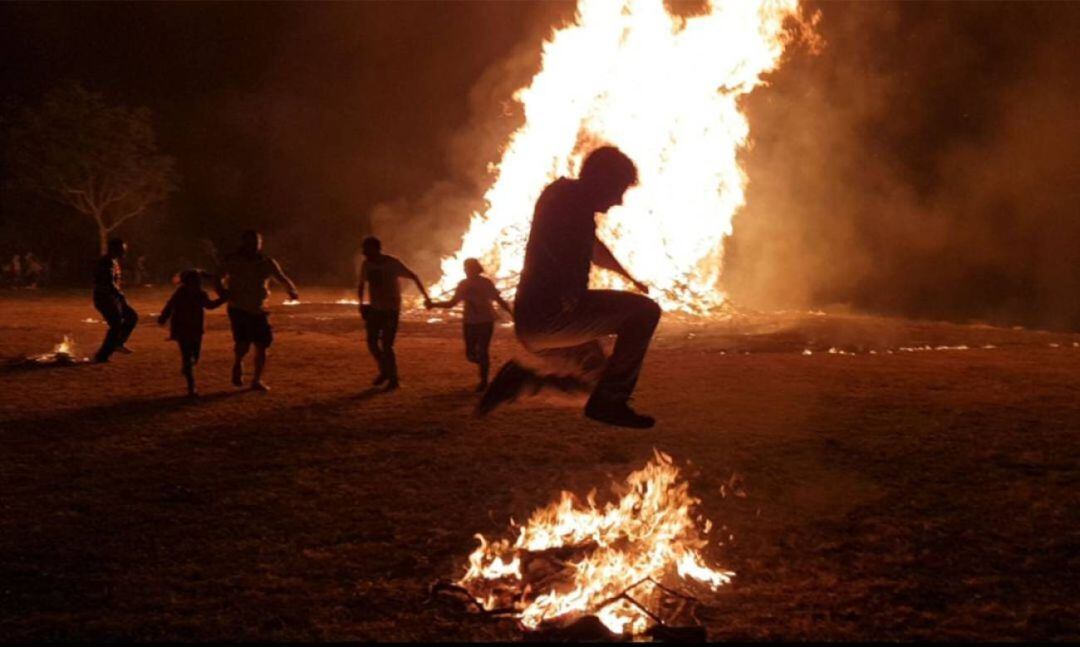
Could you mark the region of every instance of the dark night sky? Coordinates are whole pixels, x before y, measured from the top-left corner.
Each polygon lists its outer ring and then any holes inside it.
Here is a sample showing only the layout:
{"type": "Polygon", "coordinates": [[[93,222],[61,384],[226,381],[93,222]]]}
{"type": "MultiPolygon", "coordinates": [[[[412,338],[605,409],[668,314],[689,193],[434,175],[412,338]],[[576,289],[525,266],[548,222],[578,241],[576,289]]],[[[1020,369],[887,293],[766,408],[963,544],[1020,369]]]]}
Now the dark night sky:
{"type": "Polygon", "coordinates": [[[301,258],[316,250],[320,242],[299,234],[313,226],[352,238],[363,232],[365,216],[376,203],[420,191],[447,174],[446,140],[469,119],[469,90],[490,65],[530,38],[538,45],[545,24],[572,6],[515,2],[438,2],[366,3],[106,3],[0,4],[0,57],[6,105],[36,101],[52,84],[74,78],[118,103],[149,106],[156,114],[161,148],[177,157],[184,188],[171,202],[166,230],[225,242],[240,227],[253,224],[290,236],[277,250],[301,258]]]}
{"type": "MultiPolygon", "coordinates": [[[[156,113],[162,148],[177,157],[184,184],[164,214],[137,224],[128,234],[165,258],[188,252],[200,236],[228,246],[241,227],[256,225],[270,233],[269,247],[304,277],[351,281],[351,255],[372,214],[391,237],[398,226],[424,269],[453,246],[467,215],[455,206],[481,194],[484,165],[497,160],[497,145],[516,122],[504,104],[536,67],[541,38],[572,13],[573,4],[549,2],[350,3],[104,3],[0,4],[0,56],[3,108],[34,100],[57,81],[75,78],[116,102],[148,106],[156,113]]],[[[816,57],[794,48],[783,68],[746,102],[755,146],[743,156],[751,180],[747,207],[737,217],[724,283],[739,302],[757,306],[844,303],[883,312],[1080,328],[1080,85],[1077,80],[1080,3],[829,2],[818,4],[825,47],[816,57]]]]}

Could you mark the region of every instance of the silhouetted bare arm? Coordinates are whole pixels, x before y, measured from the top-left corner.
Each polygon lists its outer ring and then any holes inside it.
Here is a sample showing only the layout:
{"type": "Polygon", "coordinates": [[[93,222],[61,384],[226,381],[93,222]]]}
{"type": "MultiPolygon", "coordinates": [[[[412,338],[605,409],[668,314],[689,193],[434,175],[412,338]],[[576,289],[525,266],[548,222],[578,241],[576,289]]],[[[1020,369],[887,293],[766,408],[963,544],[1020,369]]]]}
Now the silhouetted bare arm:
{"type": "Polygon", "coordinates": [[[282,269],[276,260],[271,261],[272,275],[277,281],[285,285],[291,300],[298,300],[298,293],[295,285],[290,278],[285,275],[282,269]]]}
{"type": "Polygon", "coordinates": [[[423,297],[425,304],[431,303],[431,300],[424,286],[417,275],[409,268],[402,263],[401,264],[401,269],[404,276],[414,282],[417,288],[423,297]]]}
{"type": "Polygon", "coordinates": [[[172,315],[174,309],[175,293],[170,298],[158,317],[158,325],[165,325],[172,315]]]}
{"type": "Polygon", "coordinates": [[[442,308],[447,309],[452,308],[462,301],[462,288],[459,283],[452,296],[449,300],[441,301],[430,301],[429,307],[434,308],[442,308]]]}
{"type": "Polygon", "coordinates": [[[496,295],[496,299],[497,302],[508,314],[513,315],[513,310],[509,303],[500,295],[496,295]]]}
{"type": "Polygon", "coordinates": [[[597,266],[614,272],[622,276],[631,282],[640,291],[647,294],[649,291],[648,287],[633,277],[622,265],[603,242],[596,238],[594,242],[592,261],[597,266]]]}

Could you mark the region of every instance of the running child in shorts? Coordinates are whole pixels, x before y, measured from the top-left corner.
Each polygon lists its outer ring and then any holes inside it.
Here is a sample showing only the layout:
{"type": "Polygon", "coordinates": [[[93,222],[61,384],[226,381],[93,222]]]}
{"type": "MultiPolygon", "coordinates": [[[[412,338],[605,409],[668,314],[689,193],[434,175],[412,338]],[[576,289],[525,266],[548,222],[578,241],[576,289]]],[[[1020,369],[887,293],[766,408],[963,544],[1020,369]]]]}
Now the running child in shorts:
{"type": "Polygon", "coordinates": [[[176,341],[181,354],[182,366],[181,374],[186,378],[189,397],[197,397],[194,369],[200,357],[202,339],[204,334],[204,310],[216,309],[227,300],[219,283],[215,288],[218,293],[218,299],[212,299],[202,288],[203,273],[198,270],[188,270],[181,273],[180,279],[181,284],[173,294],[163,309],[158,319],[158,324],[162,326],[171,321],[170,340],[176,341]]]}
{"type": "Polygon", "coordinates": [[[483,275],[484,269],[478,259],[471,258],[464,260],[465,279],[458,284],[450,300],[430,303],[431,308],[451,308],[464,301],[463,329],[467,361],[477,364],[480,372],[480,382],[476,390],[480,393],[487,388],[490,365],[489,349],[497,316],[493,303],[496,303],[512,316],[513,312],[509,304],[504,300],[491,280],[483,275]]]}

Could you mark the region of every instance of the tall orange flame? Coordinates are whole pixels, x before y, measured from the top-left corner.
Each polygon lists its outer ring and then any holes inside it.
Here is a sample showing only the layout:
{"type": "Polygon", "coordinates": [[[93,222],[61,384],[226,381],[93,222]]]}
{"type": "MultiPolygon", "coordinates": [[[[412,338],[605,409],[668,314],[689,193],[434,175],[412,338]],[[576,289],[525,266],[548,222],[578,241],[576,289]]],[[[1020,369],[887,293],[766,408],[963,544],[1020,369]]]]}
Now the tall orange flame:
{"type": "MultiPolygon", "coordinates": [[[[542,189],[557,177],[576,175],[585,154],[603,142],[617,145],[639,164],[640,185],[628,192],[624,205],[610,211],[600,222],[600,235],[625,265],[653,288],[665,309],[704,313],[722,304],[725,297],[717,285],[722,267],[722,239],[731,232],[732,215],[743,205],[747,179],[735,158],[750,134],[747,120],[737,101],[762,83],[762,75],[777,66],[788,40],[783,21],[799,16],[798,0],[708,0],[701,14],[686,19],[668,13],[662,0],[579,0],[576,22],[555,32],[543,47],[542,70],[514,97],[523,106],[526,122],[507,143],[494,182],[485,195],[487,210],[473,215],[458,252],[442,261],[443,278],[435,289],[448,290],[462,277],[461,263],[466,257],[480,257],[500,284],[513,285],[520,270],[533,207],[542,189]]],[[[596,286],[622,287],[621,278],[597,272],[592,279],[596,286]]]]}

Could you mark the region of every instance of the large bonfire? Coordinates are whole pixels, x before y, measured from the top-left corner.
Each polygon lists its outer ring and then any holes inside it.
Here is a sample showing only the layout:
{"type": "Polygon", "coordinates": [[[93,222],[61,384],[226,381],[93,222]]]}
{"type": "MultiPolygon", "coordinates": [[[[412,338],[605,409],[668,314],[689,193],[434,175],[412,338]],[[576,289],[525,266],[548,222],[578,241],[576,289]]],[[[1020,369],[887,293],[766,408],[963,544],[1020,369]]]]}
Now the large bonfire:
{"type": "Polygon", "coordinates": [[[525,525],[516,528],[516,538],[490,542],[478,534],[480,545],[469,558],[469,569],[459,584],[485,608],[509,610],[527,629],[566,625],[592,615],[614,634],[641,635],[662,620],[662,600],[688,583],[715,589],[728,582],[732,573],[709,567],[701,554],[711,523],[697,523],[694,510],[699,501],[689,494],[688,485],[669,456],[656,451],[654,460],[627,477],[619,500],[598,507],[593,491],[583,501],[565,491],[559,501],[535,512],[525,525]]]}
{"type": "MultiPolygon", "coordinates": [[[[681,18],[668,12],[664,0],[579,0],[576,22],[555,32],[543,48],[542,69],[515,97],[524,110],[525,124],[512,135],[495,170],[495,181],[485,194],[486,210],[473,216],[458,253],[443,260],[439,289],[449,290],[461,277],[463,259],[478,256],[502,285],[513,286],[521,266],[534,203],[544,187],[559,176],[575,176],[585,154],[603,142],[618,146],[639,164],[640,185],[628,192],[624,206],[612,210],[600,223],[600,234],[616,255],[654,290],[666,310],[709,311],[725,301],[717,282],[722,268],[722,239],[731,232],[733,214],[743,205],[746,178],[737,161],[737,153],[748,141],[749,127],[738,100],[762,83],[762,75],[776,68],[790,36],[784,21],[799,18],[798,0],[707,0],[696,15],[681,18]]],[[[598,273],[592,280],[598,286],[623,287],[617,276],[598,273]]]]}

